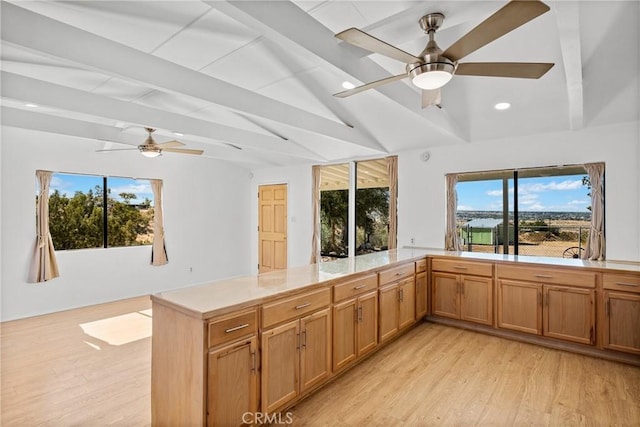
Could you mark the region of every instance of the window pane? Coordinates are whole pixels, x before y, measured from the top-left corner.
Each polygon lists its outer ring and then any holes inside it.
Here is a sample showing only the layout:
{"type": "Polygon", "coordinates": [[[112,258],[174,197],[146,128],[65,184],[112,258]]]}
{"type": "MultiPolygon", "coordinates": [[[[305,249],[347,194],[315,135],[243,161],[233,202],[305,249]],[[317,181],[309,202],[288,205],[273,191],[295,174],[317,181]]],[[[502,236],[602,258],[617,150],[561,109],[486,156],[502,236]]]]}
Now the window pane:
{"type": "Polygon", "coordinates": [[[334,259],[348,256],[348,230],[349,164],[321,166],[320,185],[321,251],[322,261],[328,261],[334,259]]]}
{"type": "Polygon", "coordinates": [[[108,194],[107,207],[108,219],[107,223],[108,247],[150,245],[153,240],[153,195],[149,180],[138,180],[129,178],[109,177],[107,181],[108,185],[108,194]]]}
{"type": "Polygon", "coordinates": [[[573,175],[535,176],[518,179],[519,233],[518,232],[519,254],[526,255],[573,258],[577,258],[581,256],[588,234],[591,217],[588,178],[586,174],[573,175]]]}
{"type": "Polygon", "coordinates": [[[388,249],[389,203],[389,181],[386,158],[376,160],[357,162],[356,167],[356,255],[388,249]]]}
{"type": "Polygon", "coordinates": [[[458,182],[456,188],[458,197],[457,214],[457,225],[463,245],[463,250],[475,252],[502,253],[505,236],[503,224],[503,179],[493,179],[478,181],[458,182]]]}
{"type": "Polygon", "coordinates": [[[98,176],[70,174],[53,173],[50,186],[49,213],[50,229],[55,250],[64,250],[103,247],[103,192],[102,188],[103,178],[98,176]]]}

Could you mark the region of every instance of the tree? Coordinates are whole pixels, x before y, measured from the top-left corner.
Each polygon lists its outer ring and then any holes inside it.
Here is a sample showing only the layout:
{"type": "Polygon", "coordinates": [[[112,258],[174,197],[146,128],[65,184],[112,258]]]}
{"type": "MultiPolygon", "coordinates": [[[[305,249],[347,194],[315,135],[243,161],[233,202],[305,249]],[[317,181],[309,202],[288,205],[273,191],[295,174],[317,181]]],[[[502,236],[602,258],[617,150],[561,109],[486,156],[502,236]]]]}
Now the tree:
{"type": "Polygon", "coordinates": [[[348,190],[330,190],[328,191],[322,191],[320,201],[320,214],[321,224],[326,232],[322,234],[321,250],[326,253],[333,252],[339,254],[347,252],[348,240],[348,190]]]}
{"type": "Polygon", "coordinates": [[[363,241],[357,246],[370,246],[374,245],[381,246],[385,246],[387,242],[379,241],[371,242],[371,236],[375,234],[388,235],[389,211],[389,189],[385,187],[383,188],[374,188],[358,189],[356,195],[356,226],[363,231],[363,241]]]}

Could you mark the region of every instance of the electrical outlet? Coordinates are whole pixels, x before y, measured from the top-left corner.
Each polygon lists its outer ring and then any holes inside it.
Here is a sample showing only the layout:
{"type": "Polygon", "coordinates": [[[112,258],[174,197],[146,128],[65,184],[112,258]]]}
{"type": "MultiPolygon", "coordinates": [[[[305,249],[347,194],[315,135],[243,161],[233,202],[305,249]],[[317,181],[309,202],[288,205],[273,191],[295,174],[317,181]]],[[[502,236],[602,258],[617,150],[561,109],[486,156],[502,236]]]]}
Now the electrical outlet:
{"type": "Polygon", "coordinates": [[[412,237],[410,241],[411,241],[411,244],[415,244],[415,238],[412,237]]]}
{"type": "Polygon", "coordinates": [[[193,271],[193,267],[189,267],[189,272],[192,273],[193,271]]]}

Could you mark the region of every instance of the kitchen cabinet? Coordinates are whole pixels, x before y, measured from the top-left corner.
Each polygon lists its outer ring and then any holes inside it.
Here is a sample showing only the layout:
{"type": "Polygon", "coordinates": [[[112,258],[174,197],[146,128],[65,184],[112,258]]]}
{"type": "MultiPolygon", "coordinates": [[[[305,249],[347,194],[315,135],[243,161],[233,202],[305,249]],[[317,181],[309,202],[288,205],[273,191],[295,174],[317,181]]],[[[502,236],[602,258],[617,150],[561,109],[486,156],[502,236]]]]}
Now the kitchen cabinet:
{"type": "Polygon", "coordinates": [[[416,320],[422,319],[428,312],[428,286],[427,263],[427,259],[416,262],[416,274],[415,278],[416,294],[416,320]]]}
{"type": "Polygon", "coordinates": [[[603,323],[603,347],[608,349],[631,353],[640,354],[640,276],[617,274],[605,274],[603,276],[603,294],[602,299],[604,310],[603,323]]]}
{"type": "Polygon", "coordinates": [[[415,277],[409,277],[394,283],[384,286],[379,289],[379,311],[380,309],[379,340],[381,343],[386,341],[394,336],[403,329],[407,328],[415,323],[415,277]]]}
{"type": "Polygon", "coordinates": [[[377,328],[378,312],[378,296],[376,290],[345,301],[335,304],[333,308],[333,371],[335,372],[350,364],[362,356],[375,349],[378,343],[378,332],[377,328]]]}
{"type": "Polygon", "coordinates": [[[432,264],[432,313],[436,315],[488,325],[493,325],[493,264],[487,264],[447,260],[433,259],[432,264]]]}
{"type": "Polygon", "coordinates": [[[263,306],[263,325],[268,326],[285,321],[286,323],[263,330],[261,343],[262,359],[261,389],[262,393],[262,411],[270,414],[328,378],[331,373],[331,310],[328,306],[330,302],[330,290],[325,288],[279,301],[263,306]],[[318,311],[306,314],[314,310],[318,311]]]}
{"type": "Polygon", "coordinates": [[[555,269],[499,265],[497,270],[498,280],[498,326],[502,328],[590,345],[595,344],[595,294],[596,274],[589,272],[573,272],[562,269],[555,269]]]}

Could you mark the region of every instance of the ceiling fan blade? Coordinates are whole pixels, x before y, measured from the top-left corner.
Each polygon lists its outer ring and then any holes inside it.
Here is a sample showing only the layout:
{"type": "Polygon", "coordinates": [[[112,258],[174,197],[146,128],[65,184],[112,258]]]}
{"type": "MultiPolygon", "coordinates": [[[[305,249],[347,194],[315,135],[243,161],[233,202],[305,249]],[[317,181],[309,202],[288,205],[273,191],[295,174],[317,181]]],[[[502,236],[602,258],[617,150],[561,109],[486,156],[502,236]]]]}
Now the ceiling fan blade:
{"type": "Polygon", "coordinates": [[[422,110],[430,106],[435,106],[441,109],[441,88],[431,90],[422,90],[422,110]]]}
{"type": "Polygon", "coordinates": [[[457,67],[454,75],[481,76],[520,78],[537,79],[541,77],[555,65],[552,63],[461,63],[457,67]]]}
{"type": "Polygon", "coordinates": [[[116,149],[105,149],[97,150],[94,152],[103,152],[120,151],[124,151],[139,150],[137,147],[136,148],[132,148],[116,149]]]}
{"type": "Polygon", "coordinates": [[[459,60],[480,48],[504,35],[524,24],[545,13],[550,9],[547,5],[537,0],[512,0],[453,44],[443,52],[443,56],[455,61],[459,60]]]}
{"type": "Polygon", "coordinates": [[[362,85],[354,88],[334,94],[335,97],[343,98],[359,93],[363,91],[381,86],[392,82],[406,78],[408,75],[404,73],[398,75],[389,77],[379,80],[362,85]]]}
{"type": "Polygon", "coordinates": [[[162,152],[168,152],[184,154],[197,155],[201,155],[205,152],[202,150],[189,149],[173,148],[162,148],[162,152]]]}
{"type": "Polygon", "coordinates": [[[156,146],[163,149],[163,150],[167,148],[174,148],[184,146],[185,144],[176,140],[172,140],[165,142],[161,143],[157,143],[156,146]]]}
{"type": "Polygon", "coordinates": [[[421,60],[415,56],[370,35],[356,28],[351,28],[334,35],[338,38],[348,43],[372,52],[386,56],[404,63],[409,63],[420,62],[421,60]]]}

